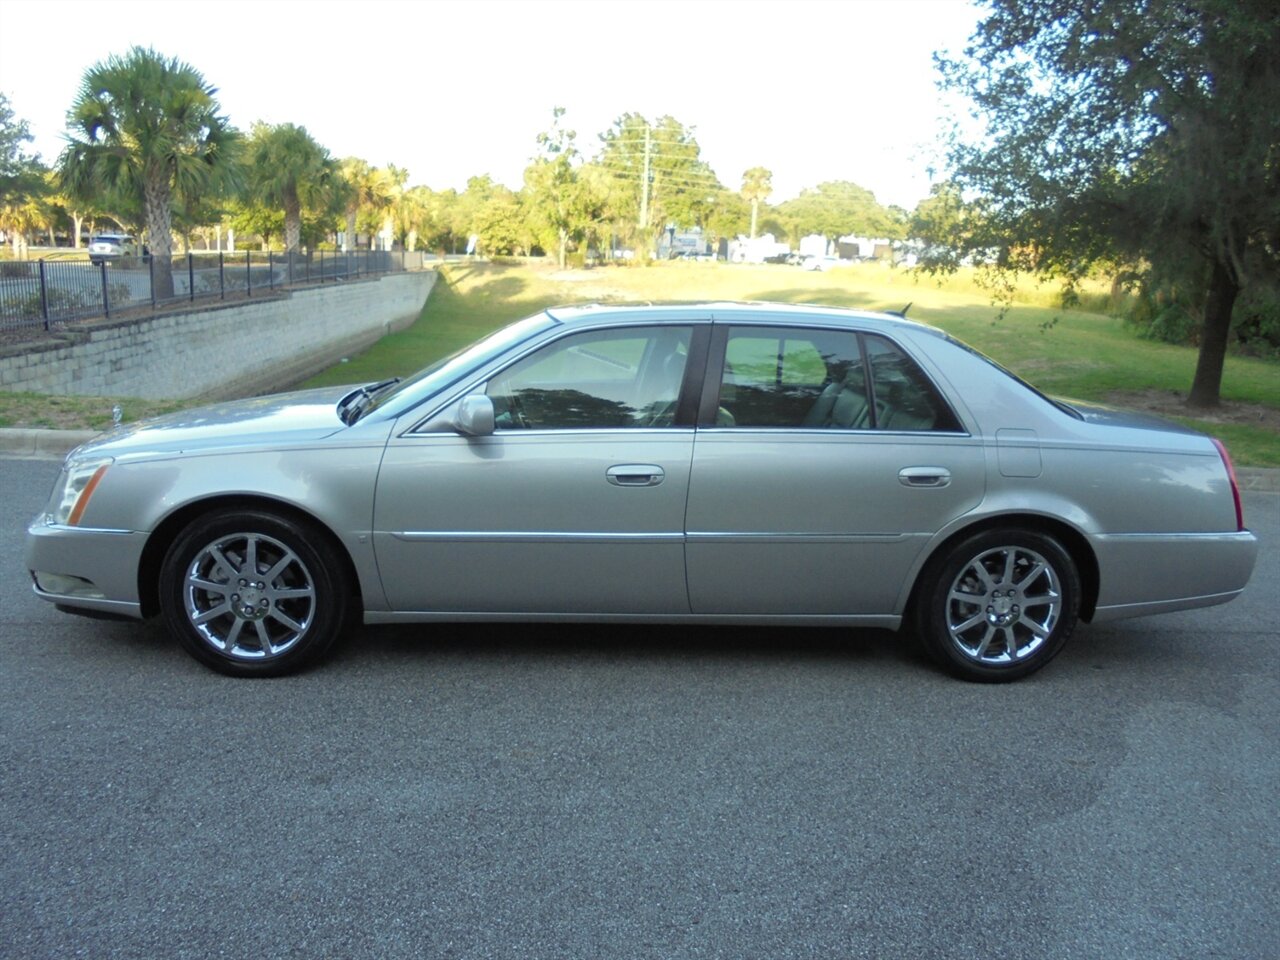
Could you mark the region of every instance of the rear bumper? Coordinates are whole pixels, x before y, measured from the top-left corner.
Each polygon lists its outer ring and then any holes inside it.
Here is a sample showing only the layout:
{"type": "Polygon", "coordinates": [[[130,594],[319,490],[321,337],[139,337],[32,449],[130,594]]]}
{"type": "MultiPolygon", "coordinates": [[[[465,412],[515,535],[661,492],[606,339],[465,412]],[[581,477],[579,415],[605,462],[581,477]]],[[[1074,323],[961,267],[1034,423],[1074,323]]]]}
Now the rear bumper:
{"type": "Polygon", "coordinates": [[[1098,623],[1130,617],[1217,605],[1228,602],[1240,594],[1250,579],[1257,557],[1258,541],[1250,531],[1220,534],[1120,535],[1099,536],[1092,539],[1099,566],[1101,588],[1092,622],[1098,623]]]}

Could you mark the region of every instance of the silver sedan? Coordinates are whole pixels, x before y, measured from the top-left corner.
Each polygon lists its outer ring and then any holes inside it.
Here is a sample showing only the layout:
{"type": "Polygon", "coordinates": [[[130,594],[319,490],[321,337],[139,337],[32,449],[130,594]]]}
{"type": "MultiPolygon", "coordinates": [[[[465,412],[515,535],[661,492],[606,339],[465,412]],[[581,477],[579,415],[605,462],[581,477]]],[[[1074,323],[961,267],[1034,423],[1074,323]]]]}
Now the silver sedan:
{"type": "Polygon", "coordinates": [[[29,527],[26,556],[36,593],[67,611],[138,618],[159,615],[190,654],[216,670],[239,676],[282,675],[320,657],[349,624],[474,619],[908,627],[940,665],[966,680],[1010,681],[1042,667],[1062,648],[1079,619],[1095,622],[1229,602],[1244,589],[1254,565],[1257,541],[1245,527],[1230,460],[1219,442],[1176,425],[1107,408],[1048,398],[940,330],[888,315],[766,304],[554,309],[518,322],[406,380],[264,397],[191,410],[112,431],[70,453],[45,511],[29,527]]]}

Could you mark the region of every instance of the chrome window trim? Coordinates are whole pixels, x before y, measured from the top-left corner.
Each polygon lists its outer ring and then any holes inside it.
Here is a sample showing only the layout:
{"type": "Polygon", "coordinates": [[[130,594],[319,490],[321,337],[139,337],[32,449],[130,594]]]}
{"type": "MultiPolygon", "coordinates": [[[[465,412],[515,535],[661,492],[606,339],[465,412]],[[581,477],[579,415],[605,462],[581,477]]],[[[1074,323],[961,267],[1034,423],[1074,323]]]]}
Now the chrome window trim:
{"type": "MultiPolygon", "coordinates": [[[[850,334],[855,337],[877,337],[889,343],[917,367],[933,388],[938,397],[946,404],[954,420],[966,428],[963,432],[922,430],[918,431],[825,429],[820,432],[837,433],[863,433],[890,436],[918,436],[923,435],[946,436],[973,436],[972,431],[967,429],[968,420],[959,413],[967,408],[957,403],[950,392],[941,387],[927,356],[923,358],[888,332],[861,324],[847,324],[814,322],[807,322],[807,318],[789,318],[781,323],[765,318],[756,318],[740,321],[728,316],[717,317],[713,315],[713,324],[727,328],[756,327],[767,329],[788,328],[794,324],[795,330],[786,329],[788,334],[806,330],[817,330],[850,334]]],[[[727,427],[713,428],[731,432],[750,430],[766,430],[792,432],[815,429],[803,427],[727,427]]],[[[947,340],[945,333],[941,338],[947,340]]]]}
{"type": "MultiPolygon", "coordinates": [[[[454,393],[424,416],[415,421],[413,425],[395,436],[401,438],[441,435],[437,432],[423,431],[422,426],[434,418],[444,409],[475,390],[508,367],[519,362],[535,351],[551,345],[564,337],[600,330],[617,330],[674,326],[710,326],[712,321],[706,315],[697,318],[656,321],[652,318],[646,321],[638,320],[622,323],[598,323],[553,327],[546,333],[553,334],[526,345],[526,349],[513,357],[505,357],[483,368],[481,375],[454,393]]],[[[689,429],[681,427],[645,427],[641,428],[599,428],[599,432],[612,429],[629,434],[648,429],[657,430],[667,433],[674,429],[689,429]]],[[[507,430],[495,431],[495,435],[509,436],[514,434],[527,435],[531,433],[553,431],[507,430]]],[[[559,429],[560,433],[578,434],[595,431],[591,427],[574,430],[559,429]]]]}

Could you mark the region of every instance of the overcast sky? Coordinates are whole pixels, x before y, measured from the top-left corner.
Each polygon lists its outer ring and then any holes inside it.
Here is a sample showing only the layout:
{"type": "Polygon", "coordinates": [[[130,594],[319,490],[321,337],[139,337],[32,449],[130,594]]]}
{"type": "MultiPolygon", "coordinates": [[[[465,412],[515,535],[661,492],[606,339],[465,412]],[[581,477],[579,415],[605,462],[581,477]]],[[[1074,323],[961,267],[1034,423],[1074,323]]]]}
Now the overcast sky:
{"type": "Polygon", "coordinates": [[[911,208],[928,193],[940,117],[948,113],[935,89],[934,50],[961,50],[979,15],[965,0],[713,0],[450,0],[314,0],[310,2],[154,0],[0,0],[0,89],[36,138],[31,147],[51,163],[62,148],[65,117],[87,66],[140,44],[189,62],[217,87],[223,111],[242,130],[258,120],[302,125],[337,157],[356,155],[380,166],[390,162],[410,170],[410,184],[462,189],[468,176],[484,173],[515,188],[557,105],[589,157],[616,116],[634,111],[654,120],[667,113],[694,129],[704,157],[727,187],[737,190],[748,167],[763,166],[773,171],[774,203],[826,180],[851,180],[873,191],[879,201],[911,208]]]}

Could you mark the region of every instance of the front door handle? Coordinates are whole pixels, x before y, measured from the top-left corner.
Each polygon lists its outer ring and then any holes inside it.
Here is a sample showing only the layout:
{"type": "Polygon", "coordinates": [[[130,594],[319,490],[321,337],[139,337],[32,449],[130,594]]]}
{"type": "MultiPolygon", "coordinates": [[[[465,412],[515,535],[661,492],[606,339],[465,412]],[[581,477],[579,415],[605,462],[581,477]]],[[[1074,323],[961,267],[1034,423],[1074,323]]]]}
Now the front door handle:
{"type": "Polygon", "coordinates": [[[609,483],[619,486],[632,487],[647,487],[659,485],[665,479],[665,472],[660,466],[649,464],[624,464],[612,466],[606,470],[606,478],[609,483]]]}
{"type": "Polygon", "coordinates": [[[898,474],[900,482],[905,486],[919,488],[939,488],[948,486],[951,481],[951,473],[946,468],[935,466],[904,467],[898,474]]]}

